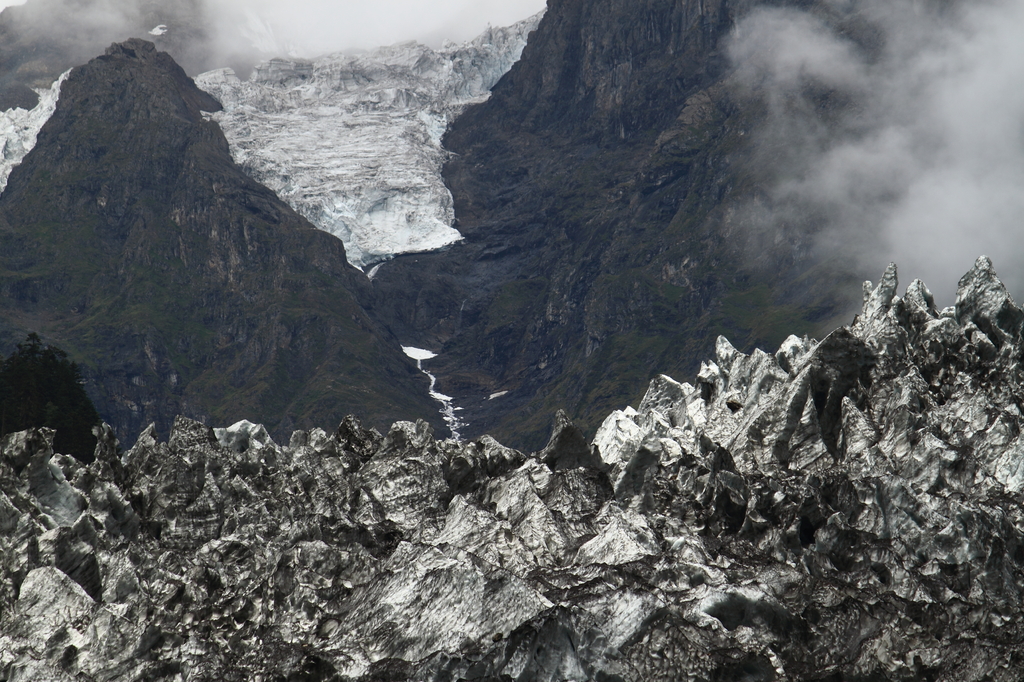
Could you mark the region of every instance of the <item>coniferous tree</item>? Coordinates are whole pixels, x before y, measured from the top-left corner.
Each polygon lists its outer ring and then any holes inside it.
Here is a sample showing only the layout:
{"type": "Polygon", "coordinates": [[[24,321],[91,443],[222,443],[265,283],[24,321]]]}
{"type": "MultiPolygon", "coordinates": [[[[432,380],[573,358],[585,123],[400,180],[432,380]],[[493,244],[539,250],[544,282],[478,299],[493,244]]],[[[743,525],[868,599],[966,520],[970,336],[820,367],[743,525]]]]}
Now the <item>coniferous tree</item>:
{"type": "Polygon", "coordinates": [[[100,418],[82,385],[81,375],[76,363],[70,361],[63,350],[43,343],[37,334],[31,333],[12,355],[0,363],[0,436],[30,428],[46,426],[55,429],[54,447],[56,451],[72,455],[84,463],[93,461],[96,441],[91,429],[100,423],[100,418]]]}

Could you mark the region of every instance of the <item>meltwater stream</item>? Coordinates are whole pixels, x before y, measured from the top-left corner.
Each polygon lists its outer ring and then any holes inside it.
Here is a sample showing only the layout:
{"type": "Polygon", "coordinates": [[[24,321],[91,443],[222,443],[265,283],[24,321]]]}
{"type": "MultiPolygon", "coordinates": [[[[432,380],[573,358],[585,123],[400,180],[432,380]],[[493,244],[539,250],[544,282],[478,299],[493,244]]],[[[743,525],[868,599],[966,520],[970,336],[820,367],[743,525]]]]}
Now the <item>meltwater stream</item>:
{"type": "Polygon", "coordinates": [[[439,411],[452,433],[452,437],[458,440],[462,440],[458,429],[469,425],[457,418],[456,413],[464,408],[454,406],[452,397],[440,393],[435,390],[436,382],[436,377],[422,368],[422,361],[434,358],[437,354],[424,349],[403,346],[402,349],[406,355],[417,361],[417,366],[430,380],[429,392],[431,397],[441,403],[441,407],[439,411]]]}

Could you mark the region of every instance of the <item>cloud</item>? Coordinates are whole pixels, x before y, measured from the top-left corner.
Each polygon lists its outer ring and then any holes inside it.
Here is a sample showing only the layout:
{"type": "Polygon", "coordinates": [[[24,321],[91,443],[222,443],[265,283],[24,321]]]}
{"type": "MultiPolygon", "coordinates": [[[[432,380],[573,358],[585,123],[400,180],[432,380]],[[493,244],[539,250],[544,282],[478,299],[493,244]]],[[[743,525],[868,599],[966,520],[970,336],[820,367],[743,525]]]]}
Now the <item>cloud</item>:
{"type": "Polygon", "coordinates": [[[511,24],[544,9],[545,0],[334,0],[168,0],[159,3],[148,0],[29,0],[24,8],[17,8],[19,32],[59,45],[69,58],[84,60],[101,53],[111,42],[132,37],[152,38],[149,31],[159,24],[165,24],[169,30],[157,41],[159,46],[173,53],[188,71],[229,65],[246,70],[254,60],[275,56],[314,57],[328,52],[366,49],[402,41],[416,40],[437,46],[445,39],[461,42],[480,35],[489,25],[502,26],[511,24]]]}
{"type": "Polygon", "coordinates": [[[274,38],[280,46],[304,56],[312,56],[332,51],[370,48],[414,39],[436,45],[445,39],[461,42],[472,38],[484,31],[488,25],[501,26],[511,24],[544,9],[544,0],[381,0],[344,0],[210,0],[208,8],[225,36],[249,24],[254,14],[272,29],[274,38]]]}
{"type": "Polygon", "coordinates": [[[1024,290],[1024,87],[1024,0],[983,0],[969,3],[877,0],[834,0],[817,16],[796,9],[757,9],[739,22],[729,44],[737,97],[748,106],[760,107],[763,115],[754,132],[753,162],[766,180],[768,197],[745,216],[750,228],[764,237],[787,233],[789,242],[805,241],[822,256],[850,255],[862,273],[879,272],[887,261],[898,262],[904,281],[917,276],[929,283],[940,299],[951,303],[957,280],[982,252],[992,257],[1002,278],[1019,296],[1024,290]]]}

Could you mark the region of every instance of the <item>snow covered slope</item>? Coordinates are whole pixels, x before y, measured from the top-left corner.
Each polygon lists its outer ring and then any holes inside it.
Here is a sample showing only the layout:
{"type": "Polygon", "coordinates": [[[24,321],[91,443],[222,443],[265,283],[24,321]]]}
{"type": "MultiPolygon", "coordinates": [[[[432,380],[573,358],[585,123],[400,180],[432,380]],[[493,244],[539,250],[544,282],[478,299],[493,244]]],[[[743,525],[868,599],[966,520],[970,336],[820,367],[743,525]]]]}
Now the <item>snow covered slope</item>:
{"type": "Polygon", "coordinates": [[[60,92],[60,88],[70,71],[63,74],[49,89],[38,89],[39,103],[30,110],[15,108],[0,113],[0,193],[5,188],[10,174],[13,169],[35,145],[38,132],[54,112],[60,92]]]}
{"type": "Polygon", "coordinates": [[[452,226],[454,218],[452,199],[440,176],[445,153],[439,142],[450,120],[467,104],[488,98],[490,89],[515,63],[540,18],[539,14],[507,28],[491,29],[469,43],[459,46],[449,43],[437,51],[418,43],[402,43],[356,56],[337,54],[310,61],[274,59],[260,65],[244,83],[228,68],[201,74],[195,82],[222,102],[225,111],[213,115],[231,143],[233,159],[316,225],[343,239],[350,263],[361,268],[397,254],[437,249],[462,238],[452,226]]]}

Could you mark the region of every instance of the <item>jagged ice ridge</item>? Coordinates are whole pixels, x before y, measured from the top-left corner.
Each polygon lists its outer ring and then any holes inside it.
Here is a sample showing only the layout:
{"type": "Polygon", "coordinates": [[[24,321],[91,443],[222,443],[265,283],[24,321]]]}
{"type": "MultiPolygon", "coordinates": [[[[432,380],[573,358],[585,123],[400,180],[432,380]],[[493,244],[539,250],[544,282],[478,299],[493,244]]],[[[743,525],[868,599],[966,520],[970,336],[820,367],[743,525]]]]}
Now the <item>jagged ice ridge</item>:
{"type": "Polygon", "coordinates": [[[10,435],[0,445],[0,677],[7,680],[152,679],[626,680],[795,679],[1019,680],[1024,670],[1019,644],[1024,636],[1024,440],[1022,436],[1024,317],[984,257],[961,280],[955,306],[939,311],[920,280],[899,297],[893,265],[876,286],[866,282],[863,310],[852,323],[818,341],[790,336],[776,353],[740,353],[723,338],[692,384],[657,377],[639,405],[610,414],[590,444],[561,412],[547,448],[527,456],[485,437],[475,442],[435,441],[427,423],[398,422],[385,437],[347,417],[334,433],[297,431],[287,446],[276,445],[261,426],[245,422],[218,431],[180,417],[167,443],[157,441],[151,428],[121,457],[109,429],[100,429],[96,463],[86,466],[51,450],[52,433],[44,428],[10,435]]]}
{"type": "Polygon", "coordinates": [[[485,100],[491,88],[519,58],[529,34],[540,20],[540,14],[506,28],[490,28],[475,40],[460,46],[448,43],[439,51],[410,41],[355,56],[336,54],[310,61],[277,59],[259,65],[247,81],[240,81],[229,68],[198,75],[196,83],[223,103],[224,110],[212,116],[224,130],[235,161],[317,226],[343,239],[349,261],[360,269],[401,253],[436,250],[463,238],[455,228],[453,202],[440,174],[445,154],[440,142],[449,122],[468,104],[485,100]]]}

